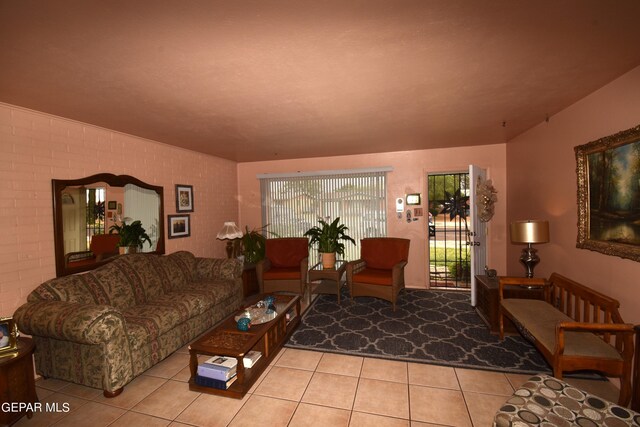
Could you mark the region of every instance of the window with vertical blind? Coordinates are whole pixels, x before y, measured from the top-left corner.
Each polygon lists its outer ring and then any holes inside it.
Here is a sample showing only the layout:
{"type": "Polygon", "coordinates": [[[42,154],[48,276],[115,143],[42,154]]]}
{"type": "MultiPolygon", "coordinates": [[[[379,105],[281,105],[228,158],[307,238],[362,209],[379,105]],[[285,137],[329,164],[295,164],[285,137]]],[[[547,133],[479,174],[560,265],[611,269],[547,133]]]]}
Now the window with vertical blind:
{"type": "MultiPolygon", "coordinates": [[[[259,175],[261,187],[262,209],[262,225],[268,225],[267,230],[281,237],[301,237],[311,227],[318,224],[318,217],[330,223],[337,217],[349,228],[347,234],[356,240],[357,246],[347,242],[343,259],[350,260],[358,259],[360,252],[360,239],[367,237],[377,237],[386,236],[386,173],[390,168],[373,169],[282,175],[259,175]]],[[[310,250],[310,266],[319,259],[316,248],[310,250]]]]}

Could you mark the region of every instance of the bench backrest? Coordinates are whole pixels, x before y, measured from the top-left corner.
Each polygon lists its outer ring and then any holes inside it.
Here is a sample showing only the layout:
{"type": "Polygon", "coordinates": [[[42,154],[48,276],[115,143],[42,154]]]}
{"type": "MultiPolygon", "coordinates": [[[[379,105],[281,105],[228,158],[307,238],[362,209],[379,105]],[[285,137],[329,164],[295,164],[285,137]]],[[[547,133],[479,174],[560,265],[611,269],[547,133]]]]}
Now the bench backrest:
{"type": "MultiPolygon", "coordinates": [[[[624,323],[619,313],[619,301],[554,272],[549,279],[551,285],[548,302],[568,316],[579,322],[600,323],[624,323]]],[[[610,342],[610,336],[607,334],[603,337],[606,342],[610,342]]]]}

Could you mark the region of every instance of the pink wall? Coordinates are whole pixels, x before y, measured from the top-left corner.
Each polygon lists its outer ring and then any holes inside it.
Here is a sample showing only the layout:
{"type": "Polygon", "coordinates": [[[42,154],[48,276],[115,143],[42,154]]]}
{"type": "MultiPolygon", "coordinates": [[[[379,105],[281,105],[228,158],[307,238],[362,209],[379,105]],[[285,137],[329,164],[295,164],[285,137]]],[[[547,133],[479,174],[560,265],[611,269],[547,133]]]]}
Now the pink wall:
{"type": "MultiPolygon", "coordinates": [[[[199,256],[225,256],[224,243],[214,239],[224,221],[234,220],[238,218],[236,164],[237,163],[77,122],[0,103],[0,221],[2,229],[0,243],[0,316],[10,316],[26,299],[27,294],[40,283],[55,276],[52,210],[51,179],[73,179],[104,172],[132,175],[148,183],[164,186],[164,215],[175,213],[175,184],[193,184],[195,212],[191,213],[191,237],[166,240],[166,253],[186,249],[199,256]]],[[[163,221],[166,231],[166,217],[163,221]]]]}
{"type": "Polygon", "coordinates": [[[238,186],[240,205],[240,226],[261,227],[260,188],[256,174],[337,169],[348,169],[392,166],[394,170],[388,173],[387,208],[387,218],[388,235],[394,237],[407,237],[411,239],[411,248],[405,279],[408,287],[425,287],[427,280],[427,225],[424,219],[409,224],[404,220],[397,219],[395,211],[395,199],[408,193],[421,192],[426,199],[426,177],[428,173],[466,171],[471,163],[486,168],[498,192],[499,201],[496,206],[496,213],[489,225],[489,264],[500,271],[506,270],[505,257],[506,249],[505,232],[506,204],[504,196],[506,192],[506,150],[504,144],[477,147],[470,147],[375,154],[246,163],[238,163],[238,186]]]}
{"type": "MultiPolygon", "coordinates": [[[[638,125],[640,121],[640,66],[559,113],[507,144],[508,184],[508,221],[534,218],[550,220],[551,243],[536,246],[541,260],[535,271],[536,276],[547,276],[555,271],[596,289],[621,301],[621,312],[625,322],[640,323],[640,312],[636,309],[640,303],[640,263],[575,247],[577,234],[577,180],[574,147],[638,125]]],[[[508,274],[521,275],[524,269],[517,260],[522,247],[508,244],[508,274]]]]}

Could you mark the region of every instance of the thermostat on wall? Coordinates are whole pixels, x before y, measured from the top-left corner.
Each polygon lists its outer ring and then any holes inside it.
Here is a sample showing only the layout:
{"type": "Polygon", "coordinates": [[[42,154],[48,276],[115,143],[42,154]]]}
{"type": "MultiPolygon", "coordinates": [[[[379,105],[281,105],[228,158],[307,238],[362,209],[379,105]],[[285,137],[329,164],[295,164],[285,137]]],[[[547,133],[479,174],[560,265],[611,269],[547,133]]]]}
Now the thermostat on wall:
{"type": "Polygon", "coordinates": [[[421,194],[419,193],[413,193],[411,194],[407,194],[406,197],[406,204],[409,205],[420,205],[421,203],[421,194]]]}

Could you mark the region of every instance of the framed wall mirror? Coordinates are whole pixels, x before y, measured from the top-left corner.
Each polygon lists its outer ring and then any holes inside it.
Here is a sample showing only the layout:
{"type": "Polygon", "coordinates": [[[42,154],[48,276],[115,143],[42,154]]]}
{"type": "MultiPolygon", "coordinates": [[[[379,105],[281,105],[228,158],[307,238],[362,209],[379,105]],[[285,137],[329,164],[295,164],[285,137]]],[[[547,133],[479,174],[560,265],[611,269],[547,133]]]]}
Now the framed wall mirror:
{"type": "Polygon", "coordinates": [[[163,254],[165,250],[163,218],[164,214],[163,188],[145,183],[131,176],[104,173],[73,180],[52,180],[56,273],[58,277],[93,269],[110,261],[119,255],[119,235],[109,233],[110,227],[140,221],[149,238],[138,251],[163,254]]]}

